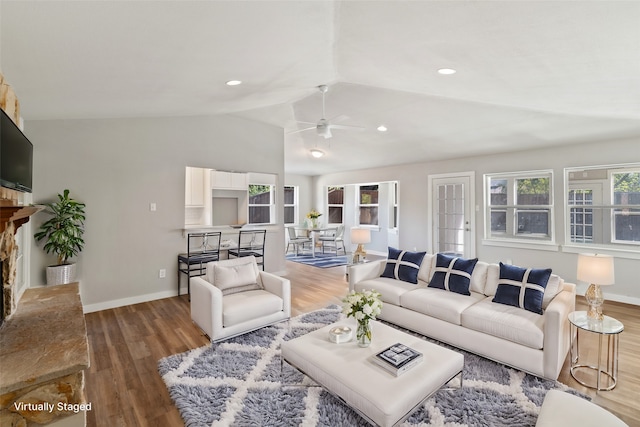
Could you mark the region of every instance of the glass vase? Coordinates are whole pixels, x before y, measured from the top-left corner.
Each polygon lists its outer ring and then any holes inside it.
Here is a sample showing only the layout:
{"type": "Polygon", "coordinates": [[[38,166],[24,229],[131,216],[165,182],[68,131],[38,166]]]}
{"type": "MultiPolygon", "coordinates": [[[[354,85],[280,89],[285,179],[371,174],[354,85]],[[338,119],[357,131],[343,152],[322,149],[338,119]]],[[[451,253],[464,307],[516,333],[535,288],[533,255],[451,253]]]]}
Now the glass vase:
{"type": "Polygon", "coordinates": [[[358,346],[361,347],[368,347],[371,342],[371,328],[368,320],[364,320],[362,321],[358,321],[358,325],[356,334],[358,346]]]}

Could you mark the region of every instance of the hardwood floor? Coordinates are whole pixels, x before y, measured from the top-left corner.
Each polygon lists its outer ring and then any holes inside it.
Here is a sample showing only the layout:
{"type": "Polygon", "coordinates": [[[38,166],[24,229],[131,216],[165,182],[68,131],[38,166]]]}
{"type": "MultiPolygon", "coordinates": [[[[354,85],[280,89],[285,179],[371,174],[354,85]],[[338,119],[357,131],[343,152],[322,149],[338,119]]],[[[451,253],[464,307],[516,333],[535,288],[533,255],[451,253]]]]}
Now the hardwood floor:
{"type": "MultiPolygon", "coordinates": [[[[158,359],[208,344],[208,340],[190,321],[188,297],[181,296],[92,313],[86,315],[91,364],[86,373],[86,400],[92,403],[92,411],[87,413],[87,426],[182,426],[183,422],[169,395],[157,368],[158,359]]],[[[614,413],[631,426],[640,426],[640,362],[637,356],[640,352],[640,319],[638,307],[614,302],[605,302],[604,312],[624,323],[625,329],[620,338],[618,384],[614,390],[597,392],[579,385],[569,374],[568,357],[558,380],[593,397],[594,402],[614,413]]],[[[321,269],[287,261],[288,277],[292,284],[292,316],[324,307],[331,303],[339,303],[348,290],[344,267],[321,269]]],[[[592,352],[596,344],[582,340],[580,349],[592,352]]],[[[584,298],[578,297],[577,309],[585,309],[584,298]]]]}

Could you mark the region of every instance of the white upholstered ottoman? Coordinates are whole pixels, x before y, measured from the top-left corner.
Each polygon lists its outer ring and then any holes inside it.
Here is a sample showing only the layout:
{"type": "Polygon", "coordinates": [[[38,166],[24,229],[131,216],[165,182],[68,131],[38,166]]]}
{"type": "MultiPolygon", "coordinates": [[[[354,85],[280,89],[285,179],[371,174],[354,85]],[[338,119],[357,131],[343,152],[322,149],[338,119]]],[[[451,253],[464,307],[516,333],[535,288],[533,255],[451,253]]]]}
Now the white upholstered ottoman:
{"type": "MultiPolygon", "coordinates": [[[[431,395],[459,374],[462,387],[463,354],[441,347],[378,322],[372,322],[372,344],[367,348],[360,348],[355,341],[342,344],[336,344],[328,340],[328,331],[337,324],[329,325],[305,335],[282,343],[281,350],[283,360],[301,371],[327,390],[342,400],[369,421],[380,426],[392,426],[404,420],[431,395]],[[371,356],[398,342],[423,353],[423,361],[403,374],[397,377],[370,361],[371,356]]],[[[349,321],[343,321],[338,324],[349,324],[349,321]]],[[[349,325],[355,330],[355,322],[349,325]]]]}
{"type": "Polygon", "coordinates": [[[550,390],[545,397],[536,425],[536,427],[605,427],[628,427],[627,424],[609,412],[595,404],[579,397],[559,390],[550,390]]]}

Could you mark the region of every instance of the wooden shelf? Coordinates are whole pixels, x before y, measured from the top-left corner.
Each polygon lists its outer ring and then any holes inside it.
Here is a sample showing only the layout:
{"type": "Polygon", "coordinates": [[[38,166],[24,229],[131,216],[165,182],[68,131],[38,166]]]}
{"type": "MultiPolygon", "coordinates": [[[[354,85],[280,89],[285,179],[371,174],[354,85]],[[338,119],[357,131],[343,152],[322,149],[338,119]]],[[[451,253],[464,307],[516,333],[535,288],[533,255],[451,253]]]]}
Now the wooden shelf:
{"type": "Polygon", "coordinates": [[[0,233],[5,232],[8,222],[14,222],[16,230],[23,224],[29,220],[30,216],[44,209],[44,206],[39,205],[23,206],[19,206],[2,203],[0,206],[0,233]]]}

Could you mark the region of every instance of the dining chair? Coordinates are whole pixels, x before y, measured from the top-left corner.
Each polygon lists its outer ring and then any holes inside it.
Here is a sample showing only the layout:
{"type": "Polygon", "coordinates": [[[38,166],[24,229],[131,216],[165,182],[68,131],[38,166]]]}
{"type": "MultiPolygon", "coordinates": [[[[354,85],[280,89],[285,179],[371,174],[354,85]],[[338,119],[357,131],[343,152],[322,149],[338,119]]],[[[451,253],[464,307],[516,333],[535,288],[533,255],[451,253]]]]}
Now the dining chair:
{"type": "Polygon", "coordinates": [[[287,227],[288,235],[289,239],[287,244],[286,253],[288,253],[291,245],[293,245],[295,250],[296,256],[299,255],[299,250],[301,245],[304,253],[304,248],[306,244],[311,245],[312,239],[308,237],[304,236],[298,236],[296,231],[296,227],[292,226],[287,227]]]}
{"type": "Polygon", "coordinates": [[[199,233],[189,233],[187,237],[187,253],[178,254],[178,295],[180,295],[180,274],[186,274],[188,285],[187,288],[190,297],[190,278],[204,275],[206,272],[206,263],[219,260],[220,248],[221,232],[201,232],[199,233]]]}
{"type": "Polygon", "coordinates": [[[341,224],[331,231],[327,231],[324,235],[321,235],[318,239],[322,245],[322,252],[325,253],[325,247],[333,250],[338,256],[339,248],[340,244],[344,253],[346,256],[346,251],[344,243],[344,234],[345,226],[341,224]]]}
{"type": "Polygon", "coordinates": [[[238,258],[252,256],[256,258],[256,263],[261,266],[261,267],[264,272],[264,255],[266,235],[266,230],[242,230],[239,232],[238,243],[238,247],[229,249],[228,252],[230,258],[232,256],[238,258]]]}

